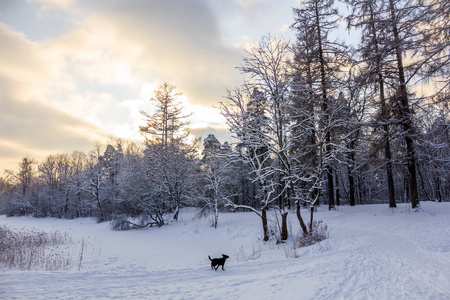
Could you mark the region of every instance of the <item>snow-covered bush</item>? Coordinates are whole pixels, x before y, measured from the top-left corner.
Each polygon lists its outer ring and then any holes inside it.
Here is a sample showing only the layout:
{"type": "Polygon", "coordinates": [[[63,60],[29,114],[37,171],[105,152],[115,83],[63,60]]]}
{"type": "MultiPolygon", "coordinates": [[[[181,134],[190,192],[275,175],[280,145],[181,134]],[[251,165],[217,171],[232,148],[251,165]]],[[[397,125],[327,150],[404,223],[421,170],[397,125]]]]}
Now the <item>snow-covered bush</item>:
{"type": "Polygon", "coordinates": [[[111,229],[117,231],[123,231],[133,229],[133,228],[128,220],[125,216],[121,216],[116,218],[115,218],[111,221],[110,226],[111,229]]]}
{"type": "Polygon", "coordinates": [[[155,226],[160,227],[168,222],[162,216],[156,215],[157,216],[149,215],[143,215],[133,218],[129,218],[124,215],[121,215],[116,217],[111,221],[110,226],[111,230],[121,231],[135,229],[139,229],[147,227],[151,227],[155,226]]]}

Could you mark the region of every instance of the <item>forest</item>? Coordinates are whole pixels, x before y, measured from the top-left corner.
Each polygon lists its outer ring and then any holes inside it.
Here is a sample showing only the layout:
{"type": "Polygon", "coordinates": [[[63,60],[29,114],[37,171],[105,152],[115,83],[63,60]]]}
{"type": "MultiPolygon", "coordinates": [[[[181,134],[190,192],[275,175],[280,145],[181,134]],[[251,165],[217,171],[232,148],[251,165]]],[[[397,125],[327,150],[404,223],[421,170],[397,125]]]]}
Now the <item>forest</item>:
{"type": "Polygon", "coordinates": [[[288,234],[286,220],[289,213],[295,214],[303,233],[309,235],[320,226],[313,218],[316,205],[327,205],[331,211],[341,205],[386,204],[389,208],[404,202],[410,203],[412,210],[420,210],[420,201],[450,202],[450,2],[441,0],[343,0],[348,10],[344,14],[339,13],[333,0],[304,0],[294,10],[290,29],[297,35],[293,42],[269,34],[247,49],[238,68],[245,78],[242,85],[224,90],[224,97],[218,108],[225,119],[231,137],[229,141],[219,141],[212,133],[203,139],[192,140],[189,131],[189,117],[179,99],[180,93],[172,83],[164,83],[155,90],[150,100],[155,110],[141,113],[147,124],[137,129],[145,138],[144,145],[114,138],[107,144],[96,143],[91,151],[51,154],[41,161],[26,156],[18,164],[18,170],[6,170],[0,180],[0,215],[65,218],[94,217],[100,222],[112,220],[116,230],[166,225],[178,218],[181,207],[200,207],[203,213],[212,215],[214,228],[219,225],[219,212],[226,210],[251,210],[261,218],[265,240],[269,239],[267,211],[275,211],[281,219],[280,236],[284,241],[288,234]],[[360,39],[357,45],[343,42],[333,34],[341,26],[360,39]]]}

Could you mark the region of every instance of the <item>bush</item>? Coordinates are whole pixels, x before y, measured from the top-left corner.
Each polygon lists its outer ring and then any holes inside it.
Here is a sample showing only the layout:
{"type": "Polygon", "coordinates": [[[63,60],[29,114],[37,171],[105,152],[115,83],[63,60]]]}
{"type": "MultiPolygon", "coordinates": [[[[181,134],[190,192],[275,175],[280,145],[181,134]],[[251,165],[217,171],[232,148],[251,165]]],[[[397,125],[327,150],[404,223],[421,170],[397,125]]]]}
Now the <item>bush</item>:
{"type": "Polygon", "coordinates": [[[326,224],[324,224],[322,220],[318,220],[320,221],[313,221],[312,228],[312,230],[309,235],[297,237],[296,246],[299,247],[305,247],[327,239],[329,236],[329,232],[328,228],[326,224]]]}
{"type": "MultiPolygon", "coordinates": [[[[319,221],[314,221],[312,225],[312,230],[309,235],[303,235],[296,237],[292,238],[292,244],[284,247],[284,250],[287,258],[298,258],[299,256],[297,251],[299,248],[309,246],[317,243],[322,251],[327,251],[329,247],[327,246],[322,246],[320,242],[328,238],[329,236],[329,231],[327,226],[320,219],[319,221]]],[[[308,229],[310,224],[308,223],[308,229]]]]}
{"type": "Polygon", "coordinates": [[[164,219],[159,217],[154,217],[150,215],[141,215],[130,220],[131,219],[123,215],[119,215],[114,217],[110,224],[110,227],[112,230],[121,231],[136,229],[140,229],[148,227],[152,227],[154,226],[161,227],[164,223],[164,219]]]}
{"type": "Polygon", "coordinates": [[[122,231],[129,230],[133,229],[133,228],[127,217],[123,216],[120,216],[113,219],[110,224],[110,228],[113,230],[118,231],[122,231]]]}
{"type": "Polygon", "coordinates": [[[71,268],[73,264],[73,256],[68,245],[73,243],[71,237],[66,233],[63,234],[58,231],[52,233],[48,233],[34,229],[23,229],[15,231],[6,226],[0,226],[0,268],[27,270],[67,270],[71,268]]]}

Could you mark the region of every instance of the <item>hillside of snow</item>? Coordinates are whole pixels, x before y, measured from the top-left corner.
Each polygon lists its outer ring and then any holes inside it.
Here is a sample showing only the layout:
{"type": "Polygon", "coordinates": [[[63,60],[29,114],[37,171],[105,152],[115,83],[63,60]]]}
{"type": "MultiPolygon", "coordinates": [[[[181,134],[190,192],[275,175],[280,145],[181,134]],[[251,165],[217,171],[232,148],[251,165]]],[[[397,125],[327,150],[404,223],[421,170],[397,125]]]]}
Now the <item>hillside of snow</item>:
{"type": "MultiPolygon", "coordinates": [[[[58,230],[71,235],[74,241],[70,246],[76,257],[80,257],[82,240],[84,244],[81,266],[77,261],[70,271],[25,271],[0,269],[0,299],[397,299],[450,299],[450,203],[423,202],[421,212],[411,212],[407,204],[401,204],[395,209],[389,209],[387,205],[344,206],[335,211],[328,211],[326,206],[319,207],[315,220],[323,220],[330,230],[330,238],[312,246],[296,249],[292,239],[283,244],[278,244],[273,240],[265,243],[261,241],[262,234],[261,221],[253,212],[220,213],[218,229],[211,228],[209,218],[196,218],[195,209],[186,209],[181,212],[179,221],[163,227],[119,232],[110,230],[109,223],[97,224],[94,219],[82,219],[68,220],[0,216],[0,225],[6,225],[12,228],[35,228],[50,232],[58,230]],[[222,253],[230,256],[225,265],[225,270],[211,271],[209,257],[220,257],[222,253]]],[[[290,213],[289,226],[293,235],[298,235],[298,223],[294,214],[290,213]]],[[[303,210],[304,219],[308,220],[307,210],[303,210]]]]}

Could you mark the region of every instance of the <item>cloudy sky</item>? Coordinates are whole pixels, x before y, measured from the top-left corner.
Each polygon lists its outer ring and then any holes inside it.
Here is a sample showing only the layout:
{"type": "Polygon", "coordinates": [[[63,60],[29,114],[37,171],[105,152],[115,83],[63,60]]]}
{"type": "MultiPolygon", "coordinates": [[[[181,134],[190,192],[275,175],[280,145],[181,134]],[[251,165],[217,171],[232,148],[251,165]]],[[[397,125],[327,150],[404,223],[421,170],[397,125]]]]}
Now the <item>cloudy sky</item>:
{"type": "Polygon", "coordinates": [[[204,137],[209,133],[214,133],[223,141],[226,131],[223,120],[216,108],[226,93],[226,88],[238,85],[243,81],[241,75],[235,67],[241,63],[245,47],[268,33],[289,38],[293,36],[288,27],[292,21],[292,7],[299,5],[297,0],[118,0],[0,0],[0,175],[4,169],[16,169],[20,160],[26,156],[40,160],[49,154],[70,153],[74,150],[90,150],[95,141],[105,142],[113,137],[141,140],[137,127],[143,123],[139,110],[148,111],[152,91],[163,82],[173,84],[182,94],[186,108],[194,113],[191,119],[191,133],[204,137]]]}

